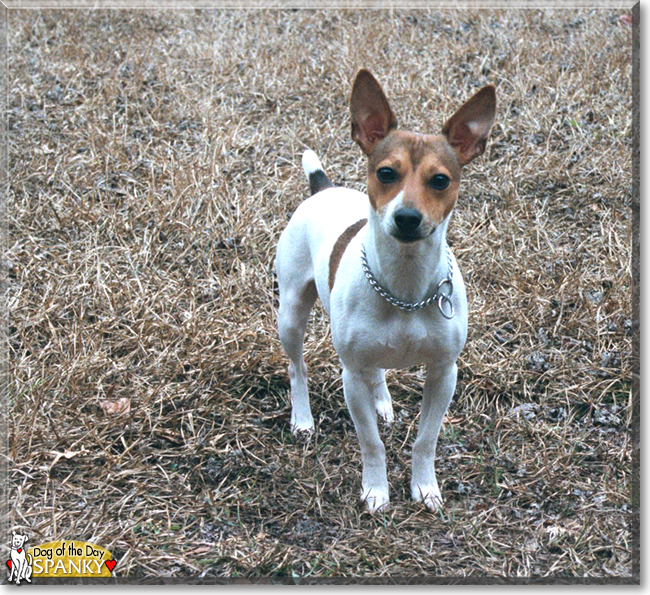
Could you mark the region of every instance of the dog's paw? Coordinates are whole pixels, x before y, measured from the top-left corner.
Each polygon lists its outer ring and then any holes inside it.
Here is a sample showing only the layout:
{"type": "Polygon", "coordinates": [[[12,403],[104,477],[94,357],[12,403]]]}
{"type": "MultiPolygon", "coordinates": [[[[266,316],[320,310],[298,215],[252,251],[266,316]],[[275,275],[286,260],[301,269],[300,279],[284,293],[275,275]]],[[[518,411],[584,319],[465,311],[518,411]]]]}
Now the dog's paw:
{"type": "Polygon", "coordinates": [[[369,512],[373,513],[386,508],[389,503],[389,496],[387,488],[380,488],[375,487],[362,490],[361,500],[365,502],[369,512]]]}
{"type": "Polygon", "coordinates": [[[412,497],[417,502],[423,502],[428,509],[435,512],[443,507],[443,501],[441,493],[437,485],[433,486],[424,486],[416,485],[412,487],[412,497]]]}
{"type": "Polygon", "coordinates": [[[391,401],[389,400],[376,400],[376,409],[379,419],[383,421],[387,425],[391,425],[395,419],[391,401]]]}
{"type": "Polygon", "coordinates": [[[291,427],[292,432],[295,437],[300,438],[306,438],[310,437],[314,434],[315,428],[313,420],[309,420],[300,422],[296,422],[292,420],[291,427]]]}

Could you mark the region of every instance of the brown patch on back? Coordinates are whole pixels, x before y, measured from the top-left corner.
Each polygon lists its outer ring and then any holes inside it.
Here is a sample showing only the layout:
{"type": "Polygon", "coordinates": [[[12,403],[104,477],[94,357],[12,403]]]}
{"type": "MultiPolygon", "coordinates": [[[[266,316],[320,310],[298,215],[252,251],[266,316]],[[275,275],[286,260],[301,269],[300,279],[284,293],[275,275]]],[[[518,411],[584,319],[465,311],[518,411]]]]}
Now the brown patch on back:
{"type": "Polygon", "coordinates": [[[349,226],[339,237],[335,243],[330,256],[328,284],[331,292],[333,287],[337,270],[341,259],[344,252],[350,242],[367,222],[366,217],[349,226]]]}

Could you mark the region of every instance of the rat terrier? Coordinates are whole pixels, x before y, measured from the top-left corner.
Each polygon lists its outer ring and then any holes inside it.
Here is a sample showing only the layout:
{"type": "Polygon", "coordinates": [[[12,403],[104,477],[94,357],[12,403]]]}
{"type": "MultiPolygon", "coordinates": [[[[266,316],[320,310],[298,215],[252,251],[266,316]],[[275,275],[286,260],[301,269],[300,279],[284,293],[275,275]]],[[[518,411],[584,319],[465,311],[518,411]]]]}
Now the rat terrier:
{"type": "Polygon", "coordinates": [[[378,432],[377,415],[389,424],[394,418],[390,395],[385,382],[385,370],[426,364],[426,373],[418,432],[412,451],[412,497],[434,511],[443,503],[435,472],[435,451],[441,424],[456,387],[458,357],[466,341],[468,320],[466,291],[459,267],[446,242],[447,226],[458,196],[462,167],[483,152],[496,115],[496,88],[486,85],[458,109],[436,136],[396,130],[396,119],[378,82],[368,70],[360,70],[355,79],[350,102],[353,139],[368,158],[368,194],[332,186],[313,150],[303,153],[303,166],[313,194],[298,207],[278,241],[276,267],[280,298],[278,318],[280,340],[289,360],[292,409],[291,422],[294,433],[314,431],[307,386],[307,371],[303,357],[303,341],[309,314],[318,295],[330,317],[332,340],[341,362],[344,396],[359,438],[363,468],[361,496],[372,513],[390,502],[384,446],[378,432]]]}

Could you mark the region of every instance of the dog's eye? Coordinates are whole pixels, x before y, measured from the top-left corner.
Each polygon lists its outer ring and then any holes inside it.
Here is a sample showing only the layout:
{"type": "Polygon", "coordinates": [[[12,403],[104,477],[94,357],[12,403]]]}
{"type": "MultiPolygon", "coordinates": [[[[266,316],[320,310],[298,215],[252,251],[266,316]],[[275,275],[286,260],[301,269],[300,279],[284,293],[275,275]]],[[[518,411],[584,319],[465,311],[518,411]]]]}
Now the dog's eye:
{"type": "Polygon", "coordinates": [[[397,172],[393,169],[389,167],[382,167],[377,170],[376,174],[379,181],[384,184],[389,184],[394,182],[398,180],[398,176],[397,172]]]}
{"type": "Polygon", "coordinates": [[[442,190],[447,188],[450,182],[450,178],[443,174],[435,174],[431,179],[429,183],[432,188],[438,190],[442,190]]]}

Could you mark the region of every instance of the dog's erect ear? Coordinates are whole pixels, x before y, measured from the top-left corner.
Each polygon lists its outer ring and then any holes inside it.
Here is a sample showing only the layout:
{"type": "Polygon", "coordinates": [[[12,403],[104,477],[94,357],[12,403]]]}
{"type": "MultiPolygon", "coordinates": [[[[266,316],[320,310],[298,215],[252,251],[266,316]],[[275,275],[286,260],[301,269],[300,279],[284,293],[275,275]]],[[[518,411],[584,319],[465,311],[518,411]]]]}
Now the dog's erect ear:
{"type": "Polygon", "coordinates": [[[397,125],[397,121],[379,84],[368,70],[363,69],[358,72],[353,85],[350,102],[350,107],[352,123],[352,138],[361,148],[366,155],[370,154],[376,143],[387,135],[397,125]]]}
{"type": "Polygon", "coordinates": [[[443,126],[442,132],[456,151],[463,166],[484,152],[487,138],[494,123],[496,108],[496,92],[494,86],[488,85],[480,90],[459,108],[455,114],[443,126]]]}

